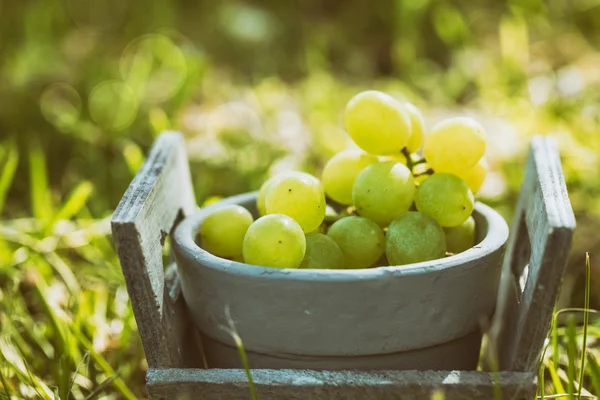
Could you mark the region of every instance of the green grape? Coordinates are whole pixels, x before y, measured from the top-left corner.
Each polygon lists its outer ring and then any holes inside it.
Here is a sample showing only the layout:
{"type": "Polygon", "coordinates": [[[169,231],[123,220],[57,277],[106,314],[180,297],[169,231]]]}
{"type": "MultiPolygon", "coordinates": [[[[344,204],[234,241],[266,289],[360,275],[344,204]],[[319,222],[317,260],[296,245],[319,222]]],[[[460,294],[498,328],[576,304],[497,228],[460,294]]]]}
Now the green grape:
{"type": "Polygon", "coordinates": [[[371,154],[378,155],[388,155],[398,153],[405,147],[411,135],[411,125],[409,113],[404,105],[389,95],[375,90],[368,90],[355,95],[347,104],[344,114],[344,123],[347,131],[358,147],[371,154]]]}
{"type": "Polygon", "coordinates": [[[383,226],[388,225],[395,217],[408,210],[413,201],[415,193],[415,186],[414,179],[408,167],[398,162],[389,161],[371,165],[360,172],[355,181],[353,188],[353,201],[359,215],[370,219],[383,226]]]}
{"type": "Polygon", "coordinates": [[[474,198],[472,192],[464,181],[456,175],[448,173],[435,173],[423,181],[418,187],[415,199],[417,210],[432,217],[443,227],[450,227],[462,224],[472,213],[474,206],[474,198]]]}
{"type": "Polygon", "coordinates": [[[341,204],[348,205],[352,203],[352,190],[354,182],[357,176],[365,167],[378,162],[378,157],[363,152],[359,150],[350,149],[337,154],[328,161],[325,166],[322,173],[322,181],[325,192],[333,200],[341,204]]]}
{"type": "Polygon", "coordinates": [[[321,182],[315,177],[307,173],[294,171],[279,174],[277,179],[270,186],[266,195],[265,202],[267,214],[282,214],[287,215],[294,219],[302,228],[305,233],[309,233],[318,229],[325,217],[326,206],[325,195],[322,188],[321,182]]]}
{"type": "Polygon", "coordinates": [[[442,172],[459,173],[464,170],[472,168],[484,155],[486,147],[487,135],[483,128],[478,122],[471,118],[465,117],[454,117],[442,121],[433,127],[429,133],[425,138],[424,149],[424,155],[431,167],[437,172],[442,172]]]}
{"type": "Polygon", "coordinates": [[[489,167],[485,158],[482,158],[475,166],[469,169],[468,169],[455,174],[463,179],[467,184],[473,193],[477,193],[480,189],[487,175],[489,167]]]}
{"type": "Polygon", "coordinates": [[[393,221],[388,228],[386,236],[386,255],[391,265],[403,265],[427,261],[441,258],[445,256],[446,250],[446,245],[444,231],[434,219],[422,213],[410,211],[401,215],[393,221]]]}
{"type": "Polygon", "coordinates": [[[299,268],[312,269],[341,269],[344,265],[344,257],[342,251],[334,240],[328,236],[322,233],[310,233],[306,235],[306,251],[302,262],[299,268]]]}
{"type": "Polygon", "coordinates": [[[304,257],[306,246],[306,241],[303,230],[298,223],[288,216],[281,214],[271,214],[259,218],[249,227],[243,241],[243,258],[246,263],[254,265],[279,268],[298,268],[304,257]]]}
{"type": "Polygon", "coordinates": [[[257,198],[257,207],[259,215],[263,216],[267,214],[265,202],[266,196],[269,190],[271,185],[279,176],[275,175],[266,180],[261,186],[257,198]]]}
{"type": "Polygon", "coordinates": [[[450,227],[444,228],[445,236],[446,237],[447,251],[456,254],[460,253],[467,250],[475,245],[475,220],[471,215],[465,222],[455,227],[450,227]]]}
{"type": "Polygon", "coordinates": [[[210,213],[203,221],[200,228],[200,233],[201,246],[207,251],[219,257],[231,259],[235,259],[242,256],[242,244],[247,230],[253,222],[253,218],[250,212],[242,206],[236,205],[225,205],[210,213]]]}
{"type": "Polygon", "coordinates": [[[374,265],[384,253],[385,239],[382,229],[374,222],[366,218],[355,216],[349,216],[341,219],[335,222],[330,228],[327,234],[330,237],[338,244],[344,256],[344,263],[346,268],[355,269],[368,268],[374,265]]]}
{"type": "Polygon", "coordinates": [[[421,146],[423,141],[424,133],[424,120],[423,116],[421,112],[417,107],[410,103],[406,103],[405,105],[410,117],[411,123],[411,135],[406,146],[410,153],[416,152],[421,146]]]}

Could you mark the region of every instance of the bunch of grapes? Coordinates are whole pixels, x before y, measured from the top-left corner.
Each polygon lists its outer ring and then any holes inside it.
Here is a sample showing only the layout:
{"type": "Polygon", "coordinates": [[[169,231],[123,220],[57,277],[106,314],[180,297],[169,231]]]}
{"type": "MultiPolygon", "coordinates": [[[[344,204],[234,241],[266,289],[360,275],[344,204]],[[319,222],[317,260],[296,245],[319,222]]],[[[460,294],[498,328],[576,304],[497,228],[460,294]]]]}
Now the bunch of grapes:
{"type": "Polygon", "coordinates": [[[249,210],[237,205],[223,206],[209,215],[202,224],[200,234],[203,248],[217,256],[260,266],[281,268],[334,269],[358,269],[389,265],[397,266],[432,260],[465,251],[475,245],[474,195],[481,187],[488,169],[484,156],[487,136],[481,125],[471,118],[455,117],[441,121],[425,135],[423,114],[413,104],[401,102],[382,92],[370,90],[358,94],[349,101],[344,112],[345,129],[360,149],[349,149],[335,155],[324,166],[321,179],[300,171],[282,172],[263,183],[257,198],[258,219],[254,220],[249,210]]]}

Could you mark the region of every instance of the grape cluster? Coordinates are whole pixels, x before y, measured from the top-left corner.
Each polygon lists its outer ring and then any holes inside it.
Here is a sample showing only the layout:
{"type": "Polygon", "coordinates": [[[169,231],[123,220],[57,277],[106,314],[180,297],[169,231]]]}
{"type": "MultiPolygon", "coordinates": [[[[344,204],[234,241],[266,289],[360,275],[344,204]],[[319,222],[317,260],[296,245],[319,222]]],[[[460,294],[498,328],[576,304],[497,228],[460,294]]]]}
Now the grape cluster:
{"type": "Polygon", "coordinates": [[[371,90],[359,93],[348,102],[344,112],[344,123],[346,130],[359,149],[348,149],[333,156],[323,168],[321,179],[301,171],[282,172],[263,182],[257,198],[258,217],[255,221],[248,210],[238,204],[219,207],[205,219],[199,232],[203,248],[217,256],[249,264],[279,268],[336,269],[358,269],[389,265],[403,265],[437,259],[470,249],[475,243],[474,194],[480,189],[489,168],[484,158],[487,136],[482,126],[472,118],[454,117],[441,121],[425,134],[424,119],[420,110],[412,104],[401,102],[382,92],[371,90]]]}

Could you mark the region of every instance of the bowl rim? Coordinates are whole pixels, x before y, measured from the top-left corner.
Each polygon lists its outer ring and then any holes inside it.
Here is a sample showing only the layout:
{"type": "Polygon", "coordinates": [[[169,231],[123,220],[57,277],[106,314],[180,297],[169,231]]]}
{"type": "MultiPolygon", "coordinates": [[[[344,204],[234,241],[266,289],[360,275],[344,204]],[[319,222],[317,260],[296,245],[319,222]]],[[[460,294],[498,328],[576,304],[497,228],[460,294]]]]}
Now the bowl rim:
{"type": "MultiPolygon", "coordinates": [[[[474,212],[487,221],[487,231],[480,242],[464,252],[439,259],[398,266],[383,266],[360,269],[309,269],[277,268],[253,265],[225,259],[216,256],[203,249],[195,242],[195,238],[205,217],[214,210],[225,205],[238,204],[256,200],[259,191],[254,191],[228,197],[206,206],[199,208],[180,222],[173,231],[171,244],[176,256],[186,254],[202,267],[232,275],[254,276],[263,279],[280,279],[319,281],[325,280],[334,281],[357,281],[369,278],[379,278],[386,275],[418,275],[439,272],[464,265],[472,265],[472,261],[484,258],[488,255],[495,252],[504,246],[508,240],[509,232],[507,222],[497,211],[480,201],[475,202],[474,212]]],[[[178,260],[178,266],[185,264],[178,260]]]]}

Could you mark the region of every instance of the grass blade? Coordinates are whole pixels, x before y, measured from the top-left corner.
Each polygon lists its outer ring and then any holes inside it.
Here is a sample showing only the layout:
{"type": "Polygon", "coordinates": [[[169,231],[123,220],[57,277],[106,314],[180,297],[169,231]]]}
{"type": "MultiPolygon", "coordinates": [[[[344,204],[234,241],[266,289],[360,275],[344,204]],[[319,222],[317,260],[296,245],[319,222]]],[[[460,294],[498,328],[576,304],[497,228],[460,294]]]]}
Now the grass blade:
{"type": "Polygon", "coordinates": [[[549,371],[551,379],[554,389],[555,393],[564,393],[566,392],[564,387],[557,372],[556,367],[552,360],[548,360],[547,370],[549,371]]]}
{"type": "Polygon", "coordinates": [[[19,156],[17,147],[14,141],[10,141],[8,145],[8,156],[1,173],[0,174],[0,214],[2,213],[4,206],[5,201],[9,190],[12,185],[19,161],[19,156]]]}
{"type": "MultiPolygon", "coordinates": [[[[11,397],[11,392],[1,367],[0,368],[0,382],[2,385],[3,391],[3,395],[5,395],[9,400],[11,397]]],[[[4,359],[1,351],[0,354],[0,359],[4,359]]],[[[1,365],[5,365],[4,361],[1,365]]]]}
{"type": "Polygon", "coordinates": [[[115,375],[112,376],[108,378],[95,388],[93,392],[86,396],[85,400],[92,400],[98,397],[117,377],[116,373],[115,375]]]}
{"type": "Polygon", "coordinates": [[[558,360],[559,349],[558,340],[558,320],[557,322],[558,315],[561,311],[557,312],[555,304],[554,310],[551,331],[551,335],[552,357],[552,361],[554,365],[558,365],[559,361],[558,360]]]}
{"type": "Polygon", "coordinates": [[[42,149],[39,144],[35,144],[30,148],[29,157],[29,165],[30,185],[32,212],[34,217],[47,221],[51,219],[53,212],[51,194],[48,182],[45,156],[42,149]]]}
{"type": "MultiPolygon", "coordinates": [[[[62,329],[61,324],[55,312],[52,307],[48,302],[45,293],[46,289],[45,284],[42,279],[35,279],[35,283],[33,286],[34,291],[33,292],[36,296],[41,306],[44,313],[48,319],[54,332],[54,344],[57,354],[63,354],[67,348],[67,344],[64,330],[62,329]]],[[[35,272],[32,276],[36,276],[35,272]]]]}
{"type": "Polygon", "coordinates": [[[595,393],[600,393],[600,365],[594,355],[593,355],[591,351],[587,353],[588,362],[587,365],[587,369],[586,371],[590,379],[594,394],[595,393]]]}
{"type": "Polygon", "coordinates": [[[81,183],[72,191],[67,200],[54,217],[53,222],[56,222],[62,220],[68,220],[79,213],[80,210],[84,207],[94,190],[92,183],[88,181],[85,181],[81,183]]]}
{"type": "MultiPolygon", "coordinates": [[[[92,344],[76,327],[72,325],[72,333],[88,352],[94,361],[102,370],[106,375],[110,376],[117,375],[105,358],[95,350],[92,344]]],[[[136,400],[136,397],[126,385],[121,378],[115,377],[114,381],[111,381],[125,399],[130,400],[136,400]]]]}
{"type": "Polygon", "coordinates": [[[225,309],[225,315],[227,320],[229,324],[229,327],[222,327],[222,329],[226,330],[232,337],[236,343],[240,356],[242,364],[246,374],[249,384],[250,391],[252,400],[258,400],[257,392],[256,391],[248,361],[242,341],[238,334],[233,320],[230,314],[230,310],[228,306],[225,309]]]}
{"type": "Polygon", "coordinates": [[[584,309],[583,336],[582,353],[580,371],[579,380],[578,399],[581,399],[581,395],[584,381],[585,371],[585,365],[587,342],[587,331],[589,320],[589,314],[588,310],[590,306],[590,294],[591,272],[589,253],[586,253],[586,275],[585,298],[584,296],[585,302],[584,309]]]}
{"type": "Polygon", "coordinates": [[[565,333],[567,345],[567,356],[568,360],[567,369],[567,392],[569,395],[569,400],[574,400],[575,391],[576,365],[577,353],[577,342],[576,321],[573,314],[569,314],[565,333]]]}
{"type": "Polygon", "coordinates": [[[139,170],[144,162],[145,158],[143,153],[140,147],[135,143],[131,141],[127,141],[122,150],[125,161],[131,174],[132,175],[136,175],[139,170]]]}

